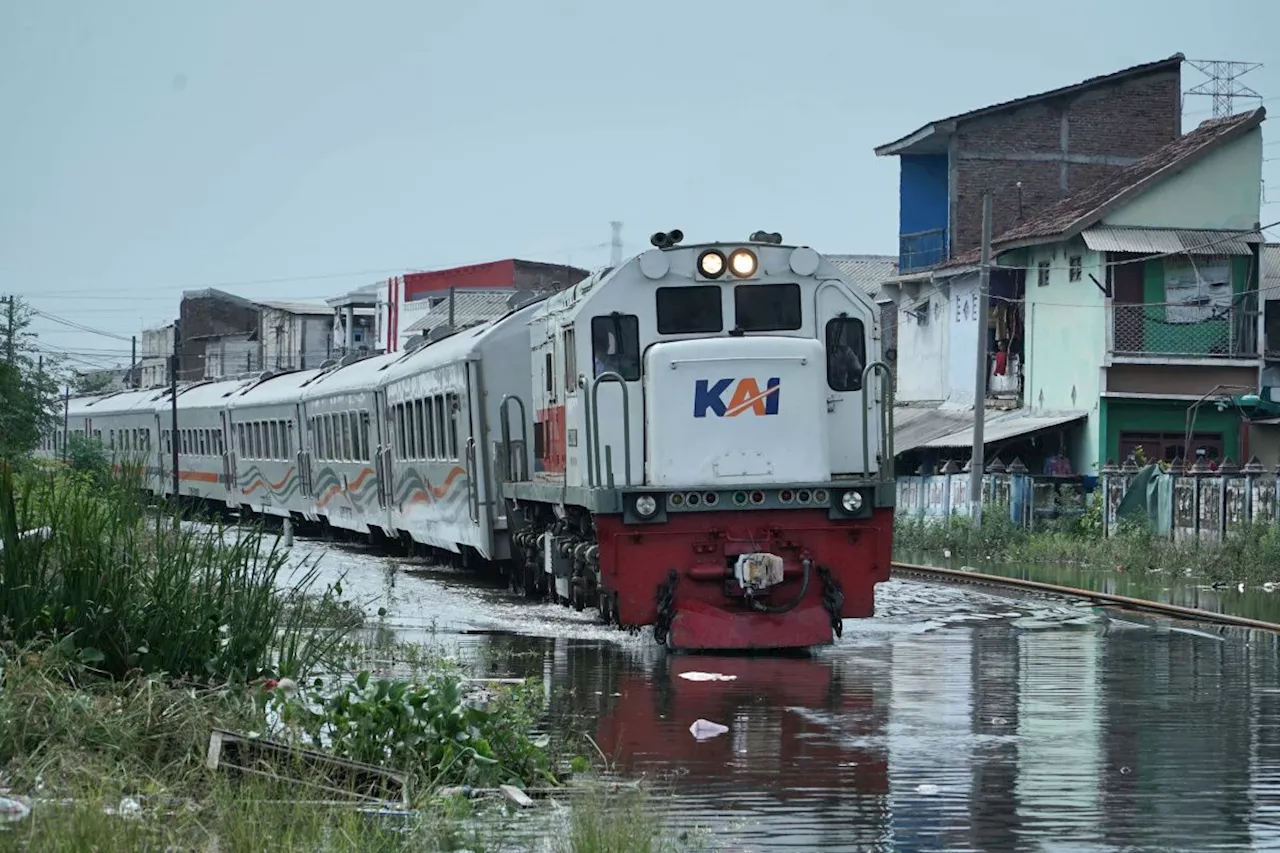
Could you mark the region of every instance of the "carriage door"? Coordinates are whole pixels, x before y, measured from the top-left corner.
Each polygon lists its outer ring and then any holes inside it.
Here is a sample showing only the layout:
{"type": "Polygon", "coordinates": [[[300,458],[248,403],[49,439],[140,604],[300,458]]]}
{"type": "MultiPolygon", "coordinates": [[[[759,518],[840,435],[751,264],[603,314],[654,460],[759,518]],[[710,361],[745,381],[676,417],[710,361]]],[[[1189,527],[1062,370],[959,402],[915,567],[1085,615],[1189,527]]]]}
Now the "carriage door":
{"type": "Polygon", "coordinates": [[[881,398],[881,378],[874,374],[867,380],[872,386],[864,397],[861,374],[868,363],[880,360],[880,340],[871,338],[875,325],[867,308],[854,300],[846,291],[843,282],[825,281],[819,284],[815,294],[817,337],[826,349],[827,369],[826,399],[833,475],[874,472],[879,469],[878,461],[880,425],[876,404],[881,398]],[[864,405],[869,407],[867,415],[867,451],[870,465],[864,465],[862,415],[864,405]]]}
{"type": "MultiPolygon", "coordinates": [[[[294,438],[296,450],[295,457],[295,463],[300,485],[301,494],[305,497],[313,497],[312,484],[311,445],[314,440],[313,436],[309,435],[307,427],[308,423],[303,405],[299,403],[295,404],[294,421],[297,425],[294,438]]],[[[291,430],[294,424],[290,423],[291,430]]]]}
{"type": "Polygon", "coordinates": [[[234,503],[236,480],[236,465],[234,451],[233,426],[229,412],[225,411],[220,412],[222,440],[222,479],[228,491],[228,503],[234,503]]]}
{"type": "Polygon", "coordinates": [[[378,390],[374,396],[374,410],[377,441],[373,456],[374,470],[378,485],[377,494],[380,509],[386,509],[392,501],[392,461],[391,456],[392,434],[390,414],[386,402],[385,391],[378,390]]]}

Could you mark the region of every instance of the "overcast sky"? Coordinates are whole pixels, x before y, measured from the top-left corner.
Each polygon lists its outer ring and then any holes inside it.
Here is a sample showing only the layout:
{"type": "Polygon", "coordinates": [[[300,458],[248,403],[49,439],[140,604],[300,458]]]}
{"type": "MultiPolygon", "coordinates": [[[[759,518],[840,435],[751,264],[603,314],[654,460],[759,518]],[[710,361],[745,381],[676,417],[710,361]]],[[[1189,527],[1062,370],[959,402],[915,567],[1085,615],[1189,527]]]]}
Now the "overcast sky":
{"type": "MultiPolygon", "coordinates": [[[[246,2],[14,2],[0,5],[0,291],[17,293],[45,312],[125,338],[174,317],[181,290],[212,285],[249,296],[320,300],[396,272],[513,257],[596,266],[608,260],[609,220],[622,220],[627,254],[642,250],[652,232],[680,226],[691,239],[740,239],[760,227],[827,252],[895,253],[898,163],[871,150],[933,119],[1171,55],[1268,63],[1242,80],[1280,105],[1280,3],[1263,0],[1137,0],[1060,3],[922,0],[902,5],[848,0],[576,2],[246,2]]],[[[40,320],[42,345],[91,360],[129,353],[127,343],[40,320]]],[[[1280,147],[1268,144],[1264,172],[1273,188],[1262,220],[1280,220],[1280,147]]],[[[1187,98],[1184,126],[1209,117],[1209,99],[1187,98]]],[[[1184,89],[1201,79],[1184,65],[1184,89]]]]}

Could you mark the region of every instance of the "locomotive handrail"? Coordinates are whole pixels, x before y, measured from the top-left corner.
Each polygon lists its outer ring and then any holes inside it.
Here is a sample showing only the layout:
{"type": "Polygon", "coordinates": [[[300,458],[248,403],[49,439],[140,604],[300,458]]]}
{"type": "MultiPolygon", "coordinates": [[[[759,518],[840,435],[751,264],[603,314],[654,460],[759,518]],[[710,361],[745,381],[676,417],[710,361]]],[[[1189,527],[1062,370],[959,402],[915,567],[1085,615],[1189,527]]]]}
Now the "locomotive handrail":
{"type": "Polygon", "coordinates": [[[475,474],[476,468],[476,442],[474,436],[470,436],[467,440],[465,450],[468,480],[468,506],[470,518],[473,524],[478,524],[480,519],[480,508],[478,490],[475,474]]]}
{"type": "MultiPolygon", "coordinates": [[[[613,371],[605,371],[596,376],[592,384],[589,404],[592,435],[593,440],[591,451],[594,457],[595,467],[594,475],[596,482],[588,482],[593,486],[598,486],[601,475],[599,424],[598,411],[598,390],[602,381],[617,382],[621,387],[623,398],[624,473],[626,486],[631,486],[630,422],[629,411],[629,392],[626,382],[621,375],[613,371]]],[[[608,480],[612,489],[612,461],[610,457],[609,462],[608,480]]]]}
{"type": "Polygon", "coordinates": [[[892,423],[892,375],[887,364],[880,361],[869,363],[864,369],[862,376],[862,410],[861,414],[864,473],[870,476],[870,447],[868,431],[868,411],[869,407],[868,392],[870,388],[869,377],[874,372],[881,372],[883,397],[880,421],[882,433],[880,441],[883,463],[876,479],[892,481],[894,465],[892,423]],[[884,476],[884,465],[889,467],[889,477],[884,476]]]}
{"type": "Polygon", "coordinates": [[[525,455],[528,451],[528,438],[527,411],[522,399],[517,395],[505,395],[500,405],[501,433],[506,458],[505,463],[507,480],[513,482],[522,482],[527,479],[525,475],[525,455]],[[508,406],[513,400],[520,410],[521,440],[521,461],[518,481],[514,469],[508,406]]]}

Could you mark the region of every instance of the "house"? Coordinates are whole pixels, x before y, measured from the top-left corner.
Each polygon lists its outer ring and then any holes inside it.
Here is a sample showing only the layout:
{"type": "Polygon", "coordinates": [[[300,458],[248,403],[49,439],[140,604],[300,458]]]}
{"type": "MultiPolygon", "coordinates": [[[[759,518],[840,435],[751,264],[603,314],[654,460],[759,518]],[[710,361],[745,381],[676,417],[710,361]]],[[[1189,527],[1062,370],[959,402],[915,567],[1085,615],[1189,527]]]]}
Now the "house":
{"type": "Polygon", "coordinates": [[[173,352],[174,327],[171,323],[161,327],[143,329],[141,335],[141,352],[139,362],[139,387],[145,389],[166,385],[170,382],[169,359],[173,352]]]}
{"type": "Polygon", "coordinates": [[[1081,428],[1073,430],[1068,453],[1076,466],[1096,472],[1109,460],[1122,461],[1140,448],[1147,458],[1170,460],[1192,458],[1201,450],[1209,461],[1250,456],[1249,412],[1241,398],[1257,399],[1264,373],[1264,329],[1258,296],[1262,255],[1260,221],[1263,108],[1252,112],[1206,121],[1184,136],[995,236],[992,247],[1004,275],[1025,276],[1026,371],[1025,402],[1033,415],[1078,411],[1081,428]]]}
{"type": "Polygon", "coordinates": [[[1027,429],[1046,429],[1039,421],[1017,420],[1024,393],[1023,278],[1010,270],[992,270],[988,316],[978,317],[979,247],[981,240],[983,196],[991,195],[993,234],[1013,228],[1075,191],[1108,178],[1179,137],[1181,120],[1181,53],[1168,58],[1128,68],[1054,90],[978,109],[929,123],[899,139],[874,149],[877,155],[899,158],[899,245],[897,274],[885,280],[881,294],[896,307],[896,375],[895,447],[906,467],[933,466],[942,457],[971,444],[976,375],[975,357],[980,333],[987,337],[989,358],[983,404],[1005,426],[989,433],[1008,441],[1027,429]],[[999,368],[993,354],[1004,349],[999,368]]]}
{"type": "Polygon", "coordinates": [[[468,291],[527,291],[536,293],[551,292],[575,285],[590,275],[589,271],[573,267],[514,259],[508,259],[494,262],[425,272],[414,272],[389,279],[379,300],[377,326],[379,332],[378,347],[380,351],[397,351],[421,330],[411,331],[428,314],[439,309],[448,300],[450,291],[461,293],[468,291]]]}
{"type": "Polygon", "coordinates": [[[329,305],[300,302],[272,301],[260,301],[259,335],[262,357],[260,362],[263,369],[275,371],[314,369],[333,356],[333,310],[329,305]]]}
{"type": "Polygon", "coordinates": [[[332,335],[334,357],[340,357],[350,354],[360,355],[376,353],[379,335],[377,326],[379,298],[384,289],[383,283],[375,283],[357,289],[341,296],[326,300],[326,304],[333,309],[333,322],[332,335]]]}

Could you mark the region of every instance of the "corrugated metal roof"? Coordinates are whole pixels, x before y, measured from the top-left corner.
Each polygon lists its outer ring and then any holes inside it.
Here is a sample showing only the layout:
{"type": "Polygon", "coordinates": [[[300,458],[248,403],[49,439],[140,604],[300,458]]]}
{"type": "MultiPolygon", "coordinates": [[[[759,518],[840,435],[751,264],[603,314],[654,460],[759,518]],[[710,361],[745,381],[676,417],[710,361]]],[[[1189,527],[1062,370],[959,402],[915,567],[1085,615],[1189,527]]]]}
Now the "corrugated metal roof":
{"type": "Polygon", "coordinates": [[[313,315],[332,316],[334,312],[333,308],[323,304],[288,301],[260,301],[256,303],[262,307],[297,315],[313,315]]]}
{"type": "Polygon", "coordinates": [[[998,251],[1069,237],[1100,222],[1103,217],[1167,177],[1178,173],[1220,146],[1253,130],[1265,120],[1266,110],[1261,107],[1253,111],[1205,121],[1192,131],[1124,168],[1091,184],[1043,210],[1026,221],[998,235],[992,242],[998,251]]]}
{"type": "Polygon", "coordinates": [[[1210,255],[1252,255],[1251,243],[1261,241],[1257,236],[1249,232],[1217,230],[1183,230],[1101,226],[1085,230],[1081,235],[1089,248],[1096,251],[1105,251],[1162,254],[1184,253],[1210,255]]]}
{"type": "MultiPolygon", "coordinates": [[[[1088,413],[1074,412],[1056,415],[1030,416],[1021,411],[1007,412],[987,411],[984,418],[984,446],[1003,440],[1070,423],[1085,418],[1088,413]]],[[[957,448],[972,447],[973,440],[972,415],[970,424],[961,429],[926,442],[923,446],[941,448],[957,448]]]]}
{"type": "Polygon", "coordinates": [[[897,271],[897,257],[884,255],[863,255],[847,254],[845,255],[826,255],[827,259],[845,276],[854,284],[860,287],[868,294],[873,296],[878,293],[883,282],[895,275],[897,271]]]}
{"type": "Polygon", "coordinates": [[[895,455],[923,446],[933,440],[962,428],[967,424],[972,424],[973,412],[953,409],[944,410],[937,407],[914,407],[904,406],[894,408],[894,449],[895,455]]]}
{"type": "MultiPolygon", "coordinates": [[[[454,310],[454,325],[459,327],[501,316],[510,310],[509,301],[516,291],[503,290],[501,291],[455,291],[454,310]]],[[[449,318],[448,300],[447,295],[438,305],[432,306],[428,312],[413,323],[405,330],[409,333],[427,332],[436,327],[447,323],[449,318]]]]}
{"type": "Polygon", "coordinates": [[[1280,244],[1266,244],[1262,249],[1262,287],[1264,299],[1280,299],[1280,244]]]}

